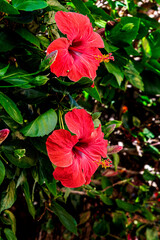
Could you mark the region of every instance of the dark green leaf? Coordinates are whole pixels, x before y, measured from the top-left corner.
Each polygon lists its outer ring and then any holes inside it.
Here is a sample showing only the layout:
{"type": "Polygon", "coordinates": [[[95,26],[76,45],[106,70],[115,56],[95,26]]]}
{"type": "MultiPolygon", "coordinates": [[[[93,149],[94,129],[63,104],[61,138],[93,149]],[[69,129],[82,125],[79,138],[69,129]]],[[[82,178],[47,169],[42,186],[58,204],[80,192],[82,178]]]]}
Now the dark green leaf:
{"type": "Polygon", "coordinates": [[[1,194],[0,203],[0,212],[9,208],[13,205],[16,199],[16,186],[14,181],[12,180],[8,186],[7,190],[1,194]]]}
{"type": "Polygon", "coordinates": [[[23,38],[29,42],[39,47],[40,49],[40,44],[39,39],[25,28],[21,27],[21,28],[16,29],[16,33],[17,33],[23,38]]]}
{"type": "Polygon", "coordinates": [[[23,189],[25,197],[27,203],[28,209],[33,218],[35,218],[35,214],[36,214],[34,206],[31,200],[30,190],[29,189],[29,185],[27,181],[27,178],[26,180],[23,184],[23,189]]]}
{"type": "Polygon", "coordinates": [[[49,5],[45,2],[47,1],[41,0],[31,0],[33,1],[29,0],[12,0],[12,2],[13,6],[19,10],[30,11],[32,11],[45,8],[49,5]]]}
{"type": "Polygon", "coordinates": [[[133,39],[135,39],[138,33],[140,21],[140,19],[135,17],[122,17],[120,22],[110,31],[110,35],[107,37],[114,43],[112,44],[128,46],[128,44],[131,44],[133,39]],[[125,31],[122,29],[125,28],[125,31]],[[124,27],[125,26],[127,27],[124,27]]]}
{"type": "Polygon", "coordinates": [[[143,175],[144,180],[147,181],[151,181],[149,180],[154,181],[156,178],[156,176],[152,174],[147,170],[145,168],[143,175]]]}
{"type": "Polygon", "coordinates": [[[19,11],[15,8],[9,3],[5,0],[0,0],[0,12],[5,12],[5,13],[14,15],[15,14],[19,14],[19,11]]]}
{"type": "Polygon", "coordinates": [[[4,231],[5,235],[7,239],[8,240],[17,240],[17,239],[15,235],[11,229],[7,228],[5,228],[4,231]]]}
{"type": "Polygon", "coordinates": [[[121,228],[121,230],[126,228],[127,218],[124,212],[115,212],[113,215],[113,222],[116,226],[116,228],[121,228]]]}
{"type": "Polygon", "coordinates": [[[54,201],[51,207],[51,210],[54,211],[54,212],[58,217],[60,221],[66,228],[68,230],[73,233],[77,235],[77,224],[75,219],[62,207],[57,203],[54,201]]]}
{"type": "Polygon", "coordinates": [[[101,102],[101,98],[96,86],[93,87],[95,88],[89,87],[91,88],[84,88],[84,89],[88,94],[89,92],[89,95],[98,101],[101,102]]]}
{"type": "Polygon", "coordinates": [[[0,70],[0,77],[3,77],[6,73],[9,67],[9,63],[7,66],[1,69],[0,70]]]}
{"type": "Polygon", "coordinates": [[[35,156],[33,157],[32,158],[27,156],[21,157],[20,158],[14,154],[16,149],[15,147],[9,146],[2,146],[2,151],[3,151],[5,155],[11,163],[20,168],[29,168],[35,165],[36,163],[35,156]]]}
{"type": "Polygon", "coordinates": [[[110,230],[110,227],[108,222],[104,219],[100,219],[99,221],[94,222],[93,229],[94,232],[99,236],[107,236],[105,235],[109,234],[110,230]]]}
{"type": "Polygon", "coordinates": [[[39,182],[41,185],[45,183],[51,193],[55,196],[56,196],[56,183],[55,178],[54,180],[52,173],[53,175],[53,170],[54,170],[50,161],[46,161],[48,160],[44,158],[40,158],[39,161],[39,182]]]}
{"type": "Polygon", "coordinates": [[[151,221],[155,221],[156,219],[156,218],[147,208],[143,207],[141,209],[142,214],[147,220],[151,221]]]}
{"type": "Polygon", "coordinates": [[[1,160],[0,161],[0,185],[3,181],[5,176],[5,168],[1,160]]]}
{"type": "Polygon", "coordinates": [[[36,137],[47,135],[52,131],[53,131],[57,123],[57,116],[56,112],[52,109],[49,110],[41,115],[21,130],[21,131],[25,136],[36,137]]]}
{"type": "Polygon", "coordinates": [[[139,72],[135,69],[134,65],[130,60],[128,64],[129,65],[127,65],[125,70],[124,73],[126,77],[127,80],[134,86],[143,91],[144,89],[144,85],[142,79],[142,77],[141,77],[139,72]]]}
{"type": "Polygon", "coordinates": [[[16,105],[11,99],[1,92],[0,93],[0,104],[3,106],[6,111],[13,119],[14,120],[20,124],[24,123],[23,122],[23,118],[20,111],[19,110],[16,105]]]}
{"type": "Polygon", "coordinates": [[[138,210],[139,208],[139,206],[134,205],[130,203],[120,200],[121,199],[116,199],[116,202],[117,206],[127,212],[134,212],[138,210]]]}
{"type": "Polygon", "coordinates": [[[116,78],[119,86],[120,86],[124,78],[124,74],[117,64],[115,63],[107,62],[109,63],[105,63],[105,65],[109,73],[112,73],[116,78]]]}
{"type": "Polygon", "coordinates": [[[102,188],[104,189],[108,187],[109,187],[105,192],[106,195],[108,196],[112,195],[113,191],[113,189],[111,181],[106,177],[102,177],[101,184],[102,184],[102,188]]]}
{"type": "Polygon", "coordinates": [[[12,50],[16,45],[16,42],[15,44],[14,39],[12,42],[11,35],[6,33],[2,31],[0,33],[0,52],[7,52],[12,50]]]}
{"type": "Polygon", "coordinates": [[[101,199],[104,204],[105,202],[105,204],[110,206],[113,205],[113,202],[110,198],[103,194],[101,194],[100,196],[100,200],[101,199]]]}

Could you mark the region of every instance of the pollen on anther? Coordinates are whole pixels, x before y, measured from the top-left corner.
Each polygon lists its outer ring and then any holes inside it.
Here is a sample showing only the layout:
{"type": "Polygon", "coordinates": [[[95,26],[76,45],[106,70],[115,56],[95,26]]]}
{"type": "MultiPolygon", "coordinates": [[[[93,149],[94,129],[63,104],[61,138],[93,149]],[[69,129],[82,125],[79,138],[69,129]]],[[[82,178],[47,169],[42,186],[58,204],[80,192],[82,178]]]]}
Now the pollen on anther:
{"type": "Polygon", "coordinates": [[[112,56],[112,53],[110,53],[106,55],[96,55],[94,56],[96,60],[100,62],[100,63],[103,62],[109,62],[110,60],[114,61],[114,56],[112,56]]]}

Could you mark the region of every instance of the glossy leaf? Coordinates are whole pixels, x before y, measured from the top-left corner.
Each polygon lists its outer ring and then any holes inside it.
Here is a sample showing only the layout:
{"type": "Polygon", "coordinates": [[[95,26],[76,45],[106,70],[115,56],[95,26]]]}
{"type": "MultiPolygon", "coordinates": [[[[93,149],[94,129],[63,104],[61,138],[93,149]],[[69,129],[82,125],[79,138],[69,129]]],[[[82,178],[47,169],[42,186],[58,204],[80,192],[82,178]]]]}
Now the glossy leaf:
{"type": "Polygon", "coordinates": [[[6,73],[9,67],[9,63],[7,66],[1,69],[0,70],[0,77],[3,77],[6,73]]]}
{"type": "Polygon", "coordinates": [[[16,236],[15,235],[11,229],[7,228],[5,228],[4,231],[5,235],[7,240],[17,240],[16,236]]]}
{"type": "Polygon", "coordinates": [[[119,86],[120,86],[124,78],[124,74],[117,64],[109,62],[110,63],[105,63],[106,69],[107,67],[108,72],[113,74],[117,80],[119,86]]]}
{"type": "Polygon", "coordinates": [[[93,87],[95,88],[89,87],[91,88],[84,88],[84,89],[88,94],[89,92],[89,95],[98,101],[101,102],[101,98],[96,86],[93,87]]]}
{"type": "Polygon", "coordinates": [[[142,80],[142,76],[141,78],[140,74],[135,68],[132,62],[130,60],[124,72],[125,75],[127,80],[134,86],[143,91],[144,89],[144,85],[142,80]]]}
{"type": "Polygon", "coordinates": [[[39,39],[25,28],[21,28],[23,27],[16,29],[16,33],[17,33],[23,38],[27,41],[39,47],[40,49],[40,44],[39,39]]]}
{"type": "Polygon", "coordinates": [[[23,122],[23,118],[20,111],[14,102],[7,96],[1,92],[0,93],[0,103],[4,108],[6,111],[11,117],[14,120],[20,124],[24,123],[23,122]]]}
{"type": "Polygon", "coordinates": [[[10,221],[12,230],[15,235],[16,233],[16,219],[14,215],[11,211],[7,210],[5,210],[4,213],[6,214],[10,221]]]}
{"type": "Polygon", "coordinates": [[[33,157],[23,156],[25,157],[20,157],[16,155],[15,156],[15,152],[16,148],[11,146],[2,146],[2,151],[3,151],[5,155],[11,163],[20,168],[29,168],[35,165],[36,163],[36,159],[33,157]]]}
{"type": "Polygon", "coordinates": [[[12,3],[15,8],[19,10],[30,11],[32,11],[45,8],[48,6],[46,2],[47,1],[41,0],[31,0],[33,1],[27,0],[12,0],[12,3]]]}
{"type": "Polygon", "coordinates": [[[26,136],[35,137],[47,135],[52,131],[53,131],[57,123],[57,116],[56,112],[52,109],[51,109],[46,112],[42,114],[37,118],[22,129],[21,130],[22,133],[26,136]]]}
{"type": "Polygon", "coordinates": [[[23,184],[23,189],[24,193],[28,208],[29,212],[32,216],[34,218],[35,218],[35,214],[36,214],[35,208],[31,200],[30,190],[29,189],[29,185],[27,181],[27,178],[26,180],[23,184]]]}
{"type": "Polygon", "coordinates": [[[3,181],[5,176],[5,167],[1,160],[0,161],[0,185],[3,181]]]}
{"type": "Polygon", "coordinates": [[[125,201],[119,200],[121,199],[116,199],[116,203],[119,208],[122,209],[127,212],[132,212],[130,213],[137,211],[139,208],[140,207],[133,204],[129,203],[125,201]]]}
{"type": "Polygon", "coordinates": [[[12,180],[9,184],[7,189],[5,193],[4,191],[1,195],[0,202],[0,213],[4,210],[9,209],[14,203],[16,199],[16,186],[14,181],[12,180]]]}
{"type": "Polygon", "coordinates": [[[77,235],[77,224],[75,219],[62,207],[57,203],[54,201],[51,207],[51,210],[54,211],[54,212],[58,217],[60,221],[66,228],[68,230],[73,233],[77,235]]]}
{"type": "Polygon", "coordinates": [[[0,12],[5,12],[5,13],[14,15],[15,14],[19,14],[19,11],[8,2],[5,0],[0,0],[0,12]]]}

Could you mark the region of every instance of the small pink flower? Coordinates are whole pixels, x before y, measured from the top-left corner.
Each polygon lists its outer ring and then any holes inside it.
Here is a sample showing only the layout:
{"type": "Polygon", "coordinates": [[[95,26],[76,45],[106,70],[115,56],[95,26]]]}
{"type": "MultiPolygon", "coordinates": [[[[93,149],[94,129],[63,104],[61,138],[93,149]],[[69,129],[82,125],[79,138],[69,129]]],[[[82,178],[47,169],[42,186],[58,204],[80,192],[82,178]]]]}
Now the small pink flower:
{"type": "Polygon", "coordinates": [[[3,129],[1,130],[0,131],[0,144],[6,139],[9,134],[10,130],[8,129],[3,129]]]}
{"type": "Polygon", "coordinates": [[[104,135],[101,130],[101,125],[95,129],[91,115],[87,113],[84,109],[74,109],[65,115],[65,121],[70,131],[76,135],[72,135],[69,131],[61,129],[53,131],[53,132],[48,138],[46,143],[48,155],[52,163],[57,166],[53,173],[54,179],[61,181],[62,185],[73,188],[82,186],[84,184],[89,184],[91,180],[91,177],[97,169],[99,165],[102,165],[103,167],[108,166],[107,160],[101,162],[101,156],[105,158],[107,157],[107,145],[108,141],[103,139],[104,135]]]}
{"type": "MultiPolygon", "coordinates": [[[[51,53],[56,50],[58,51],[57,56],[55,60],[51,66],[51,70],[57,77],[62,76],[67,76],[70,80],[74,81],[78,81],[80,78],[85,77],[91,78],[93,81],[96,76],[96,71],[101,61],[109,61],[110,57],[109,55],[102,55],[98,48],[104,48],[104,44],[102,39],[98,33],[94,32],[92,26],[88,17],[81,14],[76,13],[72,12],[64,12],[60,11],[55,14],[55,20],[59,29],[62,33],[67,35],[67,39],[63,37],[55,40],[51,43],[47,49],[47,55],[51,53]]],[[[113,61],[113,55],[112,58],[113,61]]]]}

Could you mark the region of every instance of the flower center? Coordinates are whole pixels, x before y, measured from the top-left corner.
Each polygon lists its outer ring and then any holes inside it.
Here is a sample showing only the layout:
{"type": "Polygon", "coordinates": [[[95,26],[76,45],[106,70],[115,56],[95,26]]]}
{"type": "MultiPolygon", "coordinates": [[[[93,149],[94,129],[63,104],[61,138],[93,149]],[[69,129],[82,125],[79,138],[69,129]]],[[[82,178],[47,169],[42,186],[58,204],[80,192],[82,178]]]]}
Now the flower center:
{"type": "Polygon", "coordinates": [[[111,60],[115,61],[114,60],[114,56],[112,56],[112,53],[110,53],[106,55],[96,55],[94,56],[96,60],[100,62],[100,63],[103,62],[109,62],[111,60]]]}
{"type": "Polygon", "coordinates": [[[98,164],[99,167],[101,164],[102,168],[103,168],[107,169],[105,168],[110,167],[112,166],[112,162],[109,158],[104,160],[103,158],[102,160],[100,159],[95,162],[98,164]]]}

